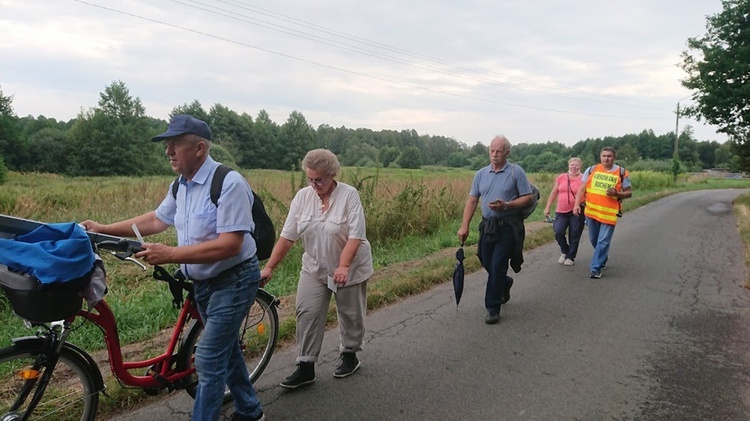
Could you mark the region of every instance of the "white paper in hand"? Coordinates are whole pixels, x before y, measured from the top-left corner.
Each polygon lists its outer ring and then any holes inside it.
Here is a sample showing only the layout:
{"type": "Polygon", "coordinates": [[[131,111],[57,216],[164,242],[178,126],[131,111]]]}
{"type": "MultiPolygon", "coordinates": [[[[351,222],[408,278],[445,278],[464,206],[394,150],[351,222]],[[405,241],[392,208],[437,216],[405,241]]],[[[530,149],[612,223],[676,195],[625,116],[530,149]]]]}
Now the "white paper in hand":
{"type": "Polygon", "coordinates": [[[136,224],[134,222],[131,227],[136,236],[136,237],[141,244],[144,244],[145,242],[138,229],[136,224]]]}
{"type": "Polygon", "coordinates": [[[327,284],[328,288],[334,292],[334,293],[337,292],[337,284],[334,282],[333,277],[329,276],[327,278],[327,284]]]}

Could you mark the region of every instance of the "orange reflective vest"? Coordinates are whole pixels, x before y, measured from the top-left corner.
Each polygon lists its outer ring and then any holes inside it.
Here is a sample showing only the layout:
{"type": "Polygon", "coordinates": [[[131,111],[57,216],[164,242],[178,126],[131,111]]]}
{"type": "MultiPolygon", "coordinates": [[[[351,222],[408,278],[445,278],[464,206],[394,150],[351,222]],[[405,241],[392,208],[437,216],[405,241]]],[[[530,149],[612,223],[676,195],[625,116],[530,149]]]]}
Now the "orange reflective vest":
{"type": "MultiPolygon", "coordinates": [[[[609,171],[605,170],[602,164],[596,164],[592,169],[587,179],[585,200],[586,204],[585,209],[585,215],[604,224],[615,225],[617,221],[620,208],[618,198],[607,196],[606,192],[609,188],[613,188],[617,191],[621,191],[622,187],[622,181],[619,168],[614,168],[609,171]]],[[[625,170],[624,178],[630,175],[625,170]]]]}

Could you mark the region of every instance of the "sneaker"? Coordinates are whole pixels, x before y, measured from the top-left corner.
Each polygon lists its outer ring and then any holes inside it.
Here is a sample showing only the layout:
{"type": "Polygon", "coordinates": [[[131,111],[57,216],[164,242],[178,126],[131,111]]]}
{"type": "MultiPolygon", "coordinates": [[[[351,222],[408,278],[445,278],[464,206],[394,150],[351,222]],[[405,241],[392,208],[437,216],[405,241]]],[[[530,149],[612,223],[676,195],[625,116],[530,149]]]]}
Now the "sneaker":
{"type": "Polygon", "coordinates": [[[600,279],[602,276],[601,272],[591,272],[590,277],[590,278],[595,279],[600,279]]]}
{"type": "Polygon", "coordinates": [[[512,288],[513,284],[513,278],[508,276],[508,280],[507,285],[505,289],[504,294],[501,300],[501,304],[503,304],[507,303],[510,299],[510,289],[512,288]]]}
{"type": "Polygon", "coordinates": [[[263,412],[262,411],[259,417],[250,417],[234,412],[231,417],[231,421],[263,421],[265,420],[265,416],[263,412]]]}
{"type": "Polygon", "coordinates": [[[350,352],[341,353],[340,358],[340,362],[333,375],[336,378],[343,378],[348,376],[352,374],[359,368],[361,364],[357,357],[356,358],[356,353],[350,352]]]}
{"type": "Polygon", "coordinates": [[[487,324],[496,324],[498,323],[500,318],[499,313],[493,312],[489,312],[486,317],[485,322],[487,324]]]}
{"type": "Polygon", "coordinates": [[[565,260],[566,260],[566,256],[565,254],[561,254],[561,255],[558,260],[559,265],[560,264],[564,264],[565,260]]]}
{"type": "Polygon", "coordinates": [[[295,389],[312,383],[315,381],[314,362],[299,362],[295,372],[280,383],[280,386],[289,389],[295,389]]]}
{"type": "Polygon", "coordinates": [[[572,259],[566,258],[563,264],[566,266],[572,266],[574,265],[574,261],[572,259]]]}

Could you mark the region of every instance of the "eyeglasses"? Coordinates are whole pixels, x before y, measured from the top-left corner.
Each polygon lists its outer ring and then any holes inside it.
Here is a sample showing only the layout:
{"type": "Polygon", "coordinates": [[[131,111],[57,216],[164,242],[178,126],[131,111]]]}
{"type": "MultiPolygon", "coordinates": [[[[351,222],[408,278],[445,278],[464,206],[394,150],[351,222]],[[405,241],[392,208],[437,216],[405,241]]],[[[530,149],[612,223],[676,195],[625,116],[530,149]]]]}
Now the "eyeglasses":
{"type": "Polygon", "coordinates": [[[323,185],[328,179],[328,177],[322,178],[317,178],[313,179],[308,177],[307,179],[309,184],[315,185],[319,187],[323,185]]]}

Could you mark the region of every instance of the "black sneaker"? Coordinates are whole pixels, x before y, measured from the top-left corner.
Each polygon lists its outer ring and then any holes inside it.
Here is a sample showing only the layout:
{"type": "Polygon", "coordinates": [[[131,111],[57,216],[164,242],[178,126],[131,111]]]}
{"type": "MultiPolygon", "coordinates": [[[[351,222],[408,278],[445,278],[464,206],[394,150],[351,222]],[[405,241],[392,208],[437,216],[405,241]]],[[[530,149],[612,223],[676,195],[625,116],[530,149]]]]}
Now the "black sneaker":
{"type": "Polygon", "coordinates": [[[510,289],[512,288],[513,284],[513,278],[508,276],[508,280],[501,303],[503,304],[507,303],[510,299],[510,289]]]}
{"type": "Polygon", "coordinates": [[[496,324],[498,323],[500,318],[499,313],[493,312],[489,312],[486,317],[485,322],[487,324],[496,324]]]}
{"type": "Polygon", "coordinates": [[[594,272],[592,271],[590,275],[590,278],[595,279],[601,279],[602,275],[601,272],[594,272]]]}
{"type": "Polygon", "coordinates": [[[343,378],[348,376],[352,374],[359,368],[361,364],[357,357],[356,358],[356,353],[347,352],[345,353],[341,353],[339,365],[337,367],[333,375],[334,377],[339,378],[343,378]]]}
{"type": "Polygon", "coordinates": [[[315,380],[314,362],[299,362],[295,372],[280,383],[280,386],[289,389],[295,389],[313,383],[315,380]]]}

